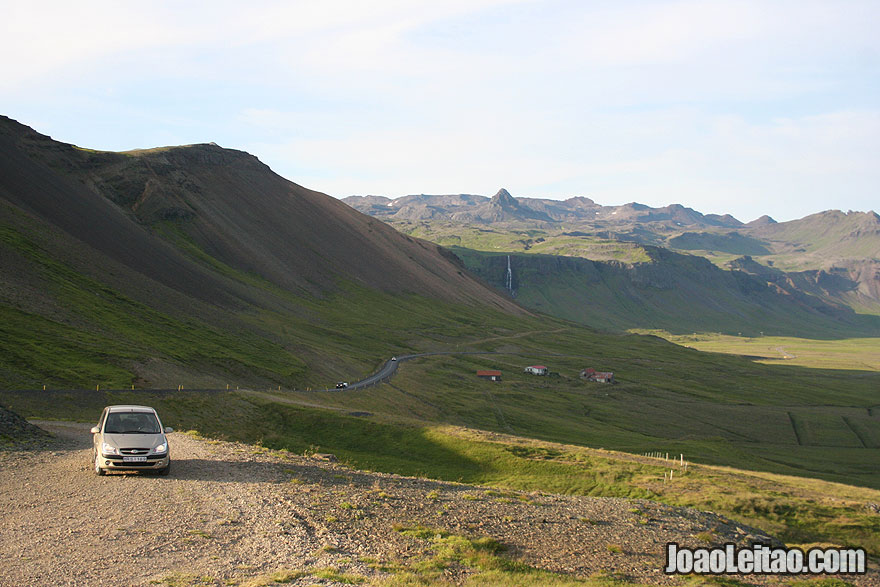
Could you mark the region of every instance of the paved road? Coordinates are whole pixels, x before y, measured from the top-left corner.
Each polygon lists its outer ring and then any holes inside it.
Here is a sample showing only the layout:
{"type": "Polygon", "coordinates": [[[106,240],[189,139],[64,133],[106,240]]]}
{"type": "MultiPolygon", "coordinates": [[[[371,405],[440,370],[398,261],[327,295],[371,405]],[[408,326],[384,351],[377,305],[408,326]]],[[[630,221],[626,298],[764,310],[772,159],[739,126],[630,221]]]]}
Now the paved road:
{"type": "Polygon", "coordinates": [[[382,367],[375,373],[360,381],[349,384],[345,389],[349,391],[365,388],[383,381],[390,378],[396,372],[399,362],[408,360],[419,355],[402,355],[394,359],[390,359],[384,363],[382,367]]]}
{"type": "Polygon", "coordinates": [[[399,363],[416,358],[429,356],[454,355],[502,354],[495,351],[453,351],[449,352],[435,352],[404,355],[400,355],[385,362],[381,368],[375,373],[362,380],[349,384],[345,389],[337,389],[311,390],[314,391],[351,391],[366,388],[385,381],[391,378],[396,371],[399,363]]]}

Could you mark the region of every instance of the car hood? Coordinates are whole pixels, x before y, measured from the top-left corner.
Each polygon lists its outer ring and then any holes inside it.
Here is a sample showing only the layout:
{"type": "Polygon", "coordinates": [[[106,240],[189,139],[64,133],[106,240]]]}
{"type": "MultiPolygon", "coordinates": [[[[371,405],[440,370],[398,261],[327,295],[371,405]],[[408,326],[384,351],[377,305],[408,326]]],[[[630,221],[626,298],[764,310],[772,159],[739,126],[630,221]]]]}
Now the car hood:
{"type": "Polygon", "coordinates": [[[164,434],[110,434],[104,433],[103,441],[118,448],[154,448],[166,441],[164,434]]]}

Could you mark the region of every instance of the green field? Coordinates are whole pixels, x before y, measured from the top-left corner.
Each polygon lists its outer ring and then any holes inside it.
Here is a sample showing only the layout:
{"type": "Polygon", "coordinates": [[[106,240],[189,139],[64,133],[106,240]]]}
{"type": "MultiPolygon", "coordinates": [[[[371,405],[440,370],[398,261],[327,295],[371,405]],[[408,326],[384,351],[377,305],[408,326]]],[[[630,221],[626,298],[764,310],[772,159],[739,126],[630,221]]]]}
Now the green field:
{"type": "Polygon", "coordinates": [[[753,357],[756,361],[766,364],[783,364],[825,369],[834,369],[880,371],[880,338],[850,338],[834,340],[818,340],[790,337],[761,336],[755,337],[745,337],[711,333],[696,333],[692,335],[674,335],[665,331],[636,329],[631,332],[656,335],[686,347],[704,351],[753,357]]]}

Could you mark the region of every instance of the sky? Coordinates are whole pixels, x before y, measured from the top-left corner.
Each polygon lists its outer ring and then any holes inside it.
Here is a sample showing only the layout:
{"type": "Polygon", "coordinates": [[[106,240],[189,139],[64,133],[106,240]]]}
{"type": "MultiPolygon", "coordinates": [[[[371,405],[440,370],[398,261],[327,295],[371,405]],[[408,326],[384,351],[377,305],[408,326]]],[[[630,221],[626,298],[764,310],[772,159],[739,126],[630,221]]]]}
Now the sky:
{"type": "Polygon", "coordinates": [[[730,213],[745,222],[767,214],[782,222],[826,209],[880,211],[880,1],[684,0],[680,1],[378,0],[332,1],[55,2],[0,0],[0,112],[60,141],[96,149],[115,150],[210,142],[252,153],[286,179],[333,196],[471,193],[490,196],[503,186],[515,196],[561,199],[584,195],[605,206],[637,201],[655,207],[677,202],[705,213],[730,213]]]}

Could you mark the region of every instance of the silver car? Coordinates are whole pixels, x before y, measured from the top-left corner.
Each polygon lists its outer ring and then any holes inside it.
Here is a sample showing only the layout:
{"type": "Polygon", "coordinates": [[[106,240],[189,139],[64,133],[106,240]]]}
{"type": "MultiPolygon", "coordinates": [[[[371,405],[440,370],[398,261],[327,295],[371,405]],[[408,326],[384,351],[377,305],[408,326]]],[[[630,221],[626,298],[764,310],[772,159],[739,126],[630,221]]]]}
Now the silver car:
{"type": "Polygon", "coordinates": [[[166,476],[170,471],[170,449],[166,434],[173,432],[171,427],[163,427],[155,410],[151,407],[132,405],[115,405],[104,408],[97,426],[90,429],[93,436],[93,463],[94,471],[98,476],[112,470],[129,470],[152,471],[166,476]]]}

